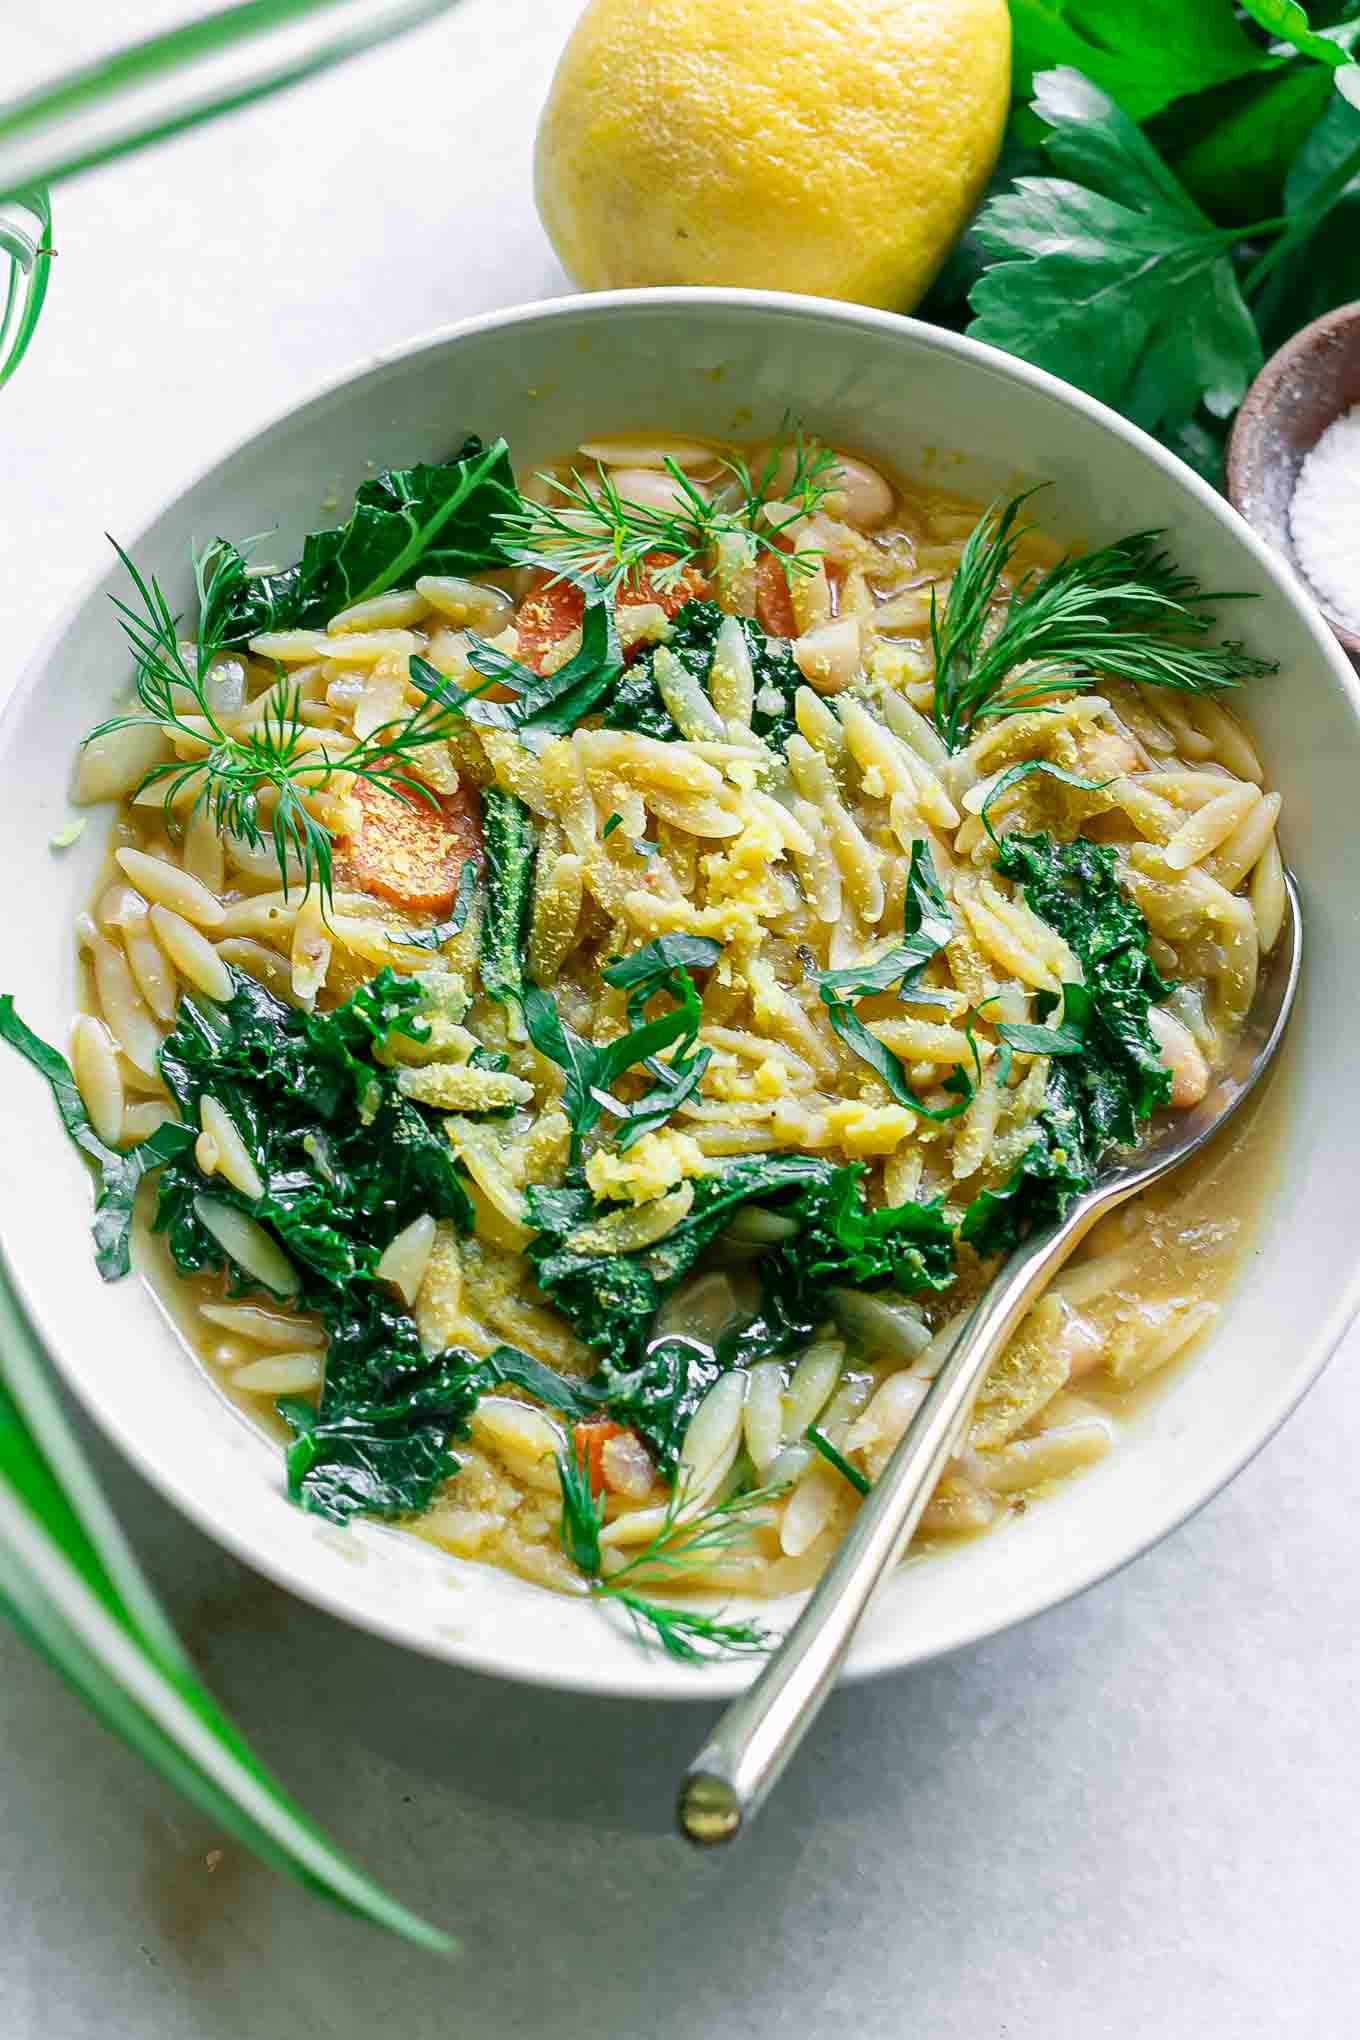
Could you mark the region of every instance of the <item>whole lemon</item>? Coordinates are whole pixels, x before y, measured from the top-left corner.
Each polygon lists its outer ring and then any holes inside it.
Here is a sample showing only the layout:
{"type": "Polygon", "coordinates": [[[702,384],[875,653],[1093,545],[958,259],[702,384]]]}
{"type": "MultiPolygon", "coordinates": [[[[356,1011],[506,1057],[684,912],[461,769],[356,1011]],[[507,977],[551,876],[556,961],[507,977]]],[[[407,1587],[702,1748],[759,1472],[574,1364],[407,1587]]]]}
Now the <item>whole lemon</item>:
{"type": "Polygon", "coordinates": [[[1010,25],[1004,0],[605,0],[591,0],[561,57],[539,125],[535,192],[542,221],[566,270],[588,289],[666,284],[724,284],[799,291],[905,311],[919,301],[980,198],[1000,146],[1009,101],[1010,25]]]}

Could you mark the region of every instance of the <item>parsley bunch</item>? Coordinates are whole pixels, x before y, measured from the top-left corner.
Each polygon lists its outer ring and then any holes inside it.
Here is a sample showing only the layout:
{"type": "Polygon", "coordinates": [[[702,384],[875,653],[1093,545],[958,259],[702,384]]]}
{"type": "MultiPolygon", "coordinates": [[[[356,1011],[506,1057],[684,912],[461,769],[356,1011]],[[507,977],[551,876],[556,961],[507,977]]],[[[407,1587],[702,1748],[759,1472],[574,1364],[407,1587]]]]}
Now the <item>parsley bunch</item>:
{"type": "Polygon", "coordinates": [[[935,288],[925,313],[1041,366],[1114,406],[1217,481],[1228,425],[1265,354],[1311,318],[1360,294],[1360,6],[1349,0],[1313,7],[1314,27],[1297,0],[1251,0],[1236,10],[1221,0],[1157,0],[1133,10],[1122,0],[1012,0],[1016,102],[992,192],[935,288]]]}

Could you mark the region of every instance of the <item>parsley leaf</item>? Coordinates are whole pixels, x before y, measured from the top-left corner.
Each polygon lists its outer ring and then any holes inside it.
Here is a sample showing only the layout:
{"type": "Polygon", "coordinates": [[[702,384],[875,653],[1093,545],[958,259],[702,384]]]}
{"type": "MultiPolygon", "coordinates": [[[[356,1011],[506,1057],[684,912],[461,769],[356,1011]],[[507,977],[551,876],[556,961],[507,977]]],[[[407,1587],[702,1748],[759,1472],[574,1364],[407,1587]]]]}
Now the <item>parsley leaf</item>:
{"type": "Polygon", "coordinates": [[[623,671],[612,598],[593,582],[586,589],[579,650],[560,669],[542,676],[489,642],[471,637],[468,662],[484,683],[480,689],[465,691],[457,688],[424,659],[411,659],[410,679],[428,698],[477,726],[513,733],[533,749],[552,737],[568,734],[583,717],[593,711],[623,671]],[[485,698],[487,685],[498,684],[516,697],[509,703],[485,698]]]}
{"type": "Polygon", "coordinates": [[[1050,128],[1042,146],[1061,177],[1019,177],[1012,191],[990,200],[973,228],[992,264],[973,289],[971,335],[1035,362],[1103,400],[1152,431],[1167,431],[1192,418],[1201,401],[1212,415],[1224,418],[1237,406],[1262,361],[1261,341],[1242,297],[1229,253],[1230,238],[1201,212],[1133,122],[1107,94],[1078,72],[1064,66],[1036,78],[1034,111],[1050,128]]]}
{"type": "Polygon", "coordinates": [[[1303,324],[1360,295],[1360,107],[1337,95],[1304,141],[1288,170],[1283,197],[1289,222],[1279,253],[1269,252],[1270,271],[1261,277],[1256,310],[1268,347],[1279,345],[1303,324]]]}
{"type": "Polygon", "coordinates": [[[1268,64],[1268,55],[1247,37],[1229,5],[1187,4],[1187,0],[1147,0],[1135,10],[1124,0],[1010,0],[1013,35],[1013,89],[1017,97],[1027,97],[1036,74],[1053,65],[1072,65],[1113,97],[1134,120],[1142,121],[1177,99],[1246,76],[1268,64]]]}

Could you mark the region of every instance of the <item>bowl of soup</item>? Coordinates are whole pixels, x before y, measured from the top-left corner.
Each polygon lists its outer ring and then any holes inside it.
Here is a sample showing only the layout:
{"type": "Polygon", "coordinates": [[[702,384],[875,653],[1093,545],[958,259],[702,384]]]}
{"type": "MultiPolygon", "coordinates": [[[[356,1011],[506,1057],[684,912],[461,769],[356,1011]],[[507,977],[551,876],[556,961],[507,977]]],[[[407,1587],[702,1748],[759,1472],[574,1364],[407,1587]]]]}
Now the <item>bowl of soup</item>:
{"type": "Polygon", "coordinates": [[[1323,1191],[1350,1141],[1335,1038],[1353,1007],[1344,792],[1360,749],[1354,677],[1281,568],[1217,496],[1133,427],[1025,364],[905,319],[764,294],[657,291],[536,306],[475,321],[366,368],[261,430],[128,540],[20,685],[0,737],[12,896],[0,1234],[11,1279],[65,1378],[134,1463],[205,1530],[280,1583],[401,1643],[506,1676],[582,1689],[681,1697],[733,1690],[791,1619],[905,1429],[989,1272],[1153,1124],[1197,1102],[1229,1057],[1281,927],[1285,862],[1300,880],[1309,932],[1306,984],[1284,1063],[1257,1107],[1199,1162],[1100,1225],[1027,1318],[985,1385],[909,1555],[862,1628],[850,1675],[905,1666],[1036,1613],[1127,1561],[1214,1493],[1267,1438],[1318,1372],[1356,1303],[1343,1213],[1323,1191]]]}

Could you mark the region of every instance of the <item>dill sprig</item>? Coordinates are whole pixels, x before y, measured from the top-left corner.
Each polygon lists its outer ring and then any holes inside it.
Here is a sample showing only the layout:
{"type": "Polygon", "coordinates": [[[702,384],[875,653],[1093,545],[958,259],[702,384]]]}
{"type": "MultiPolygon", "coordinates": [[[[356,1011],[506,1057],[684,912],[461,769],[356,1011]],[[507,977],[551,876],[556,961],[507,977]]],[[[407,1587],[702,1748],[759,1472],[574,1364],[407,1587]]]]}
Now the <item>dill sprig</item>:
{"type": "Polygon", "coordinates": [[[1097,551],[1067,556],[1051,568],[1024,576],[1001,605],[1001,583],[1030,528],[1018,520],[1030,491],[989,507],[964,546],[942,609],[932,590],[930,623],[935,665],[934,721],[950,752],[967,744],[979,719],[1019,713],[1056,694],[1079,691],[1093,674],[1190,692],[1206,692],[1274,672],[1278,665],[1249,653],[1239,641],[1205,642],[1215,620],[1205,604],[1241,598],[1228,593],[1206,594],[1195,577],[1179,570],[1159,546],[1160,530],[1139,531],[1097,551]]]}
{"type": "Polygon", "coordinates": [[[667,564],[648,570],[652,583],[665,593],[676,586],[688,566],[707,562],[722,540],[735,539],[755,553],[769,552],[789,577],[812,574],[822,557],[818,548],[783,549],[788,532],[816,511],[837,484],[838,464],[829,448],[799,432],[777,438],[757,472],[741,458],[723,458],[719,464],[726,479],[710,498],[669,456],[663,465],[682,497],[673,509],[663,510],[626,500],[608,469],[588,478],[573,468],[567,481],[546,473],[538,476],[555,498],[543,504],[522,496],[517,509],[497,513],[505,555],[514,562],[546,569],[560,579],[596,579],[612,593],[626,582],[637,586],[649,554],[667,554],[667,564]],[[793,469],[788,481],[773,495],[784,454],[793,452],[793,469]]]}
{"type": "Polygon", "coordinates": [[[599,1535],[605,1520],[604,1497],[592,1489],[588,1469],[573,1448],[556,1456],[562,1504],[560,1535],[563,1550],[590,1582],[591,1593],[624,1608],[640,1641],[686,1663],[698,1663],[715,1655],[761,1653],[769,1647],[770,1636],[759,1624],[651,1599],[637,1587],[691,1569],[697,1560],[711,1558],[745,1542],[755,1529],[758,1512],[785,1491],[785,1484],[773,1484],[733,1494],[691,1516],[685,1516],[683,1484],[676,1487],[653,1539],[616,1570],[604,1576],[599,1535]]]}
{"type": "Polygon", "coordinates": [[[326,901],[332,894],[334,841],[330,830],[306,803],[336,773],[367,781],[404,800],[436,803],[432,790],[402,768],[412,754],[451,733],[459,724],[458,704],[430,695],[408,720],[393,720],[354,743],[337,733],[316,731],[302,719],[300,691],[284,687],[273,693],[256,722],[232,731],[212,704],[207,685],[215,661],[227,648],[218,625],[247,570],[241,551],[217,539],[192,557],[201,623],[195,643],[187,648],[179,643],[178,624],[154,575],[148,582],[122,547],[111,540],[132,584],[139,607],[114,596],[114,606],[135,660],[138,709],[106,719],[85,741],[131,727],[156,727],[169,739],[188,740],[195,754],[150,766],[134,790],[134,797],[152,786],[162,787],[167,823],[173,825],[179,795],[191,785],[196,789],[190,813],[206,808],[215,828],[256,849],[271,841],[287,895],[293,858],[301,868],[304,889],[315,883],[326,901]]]}

